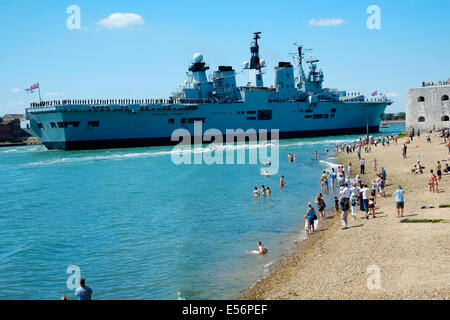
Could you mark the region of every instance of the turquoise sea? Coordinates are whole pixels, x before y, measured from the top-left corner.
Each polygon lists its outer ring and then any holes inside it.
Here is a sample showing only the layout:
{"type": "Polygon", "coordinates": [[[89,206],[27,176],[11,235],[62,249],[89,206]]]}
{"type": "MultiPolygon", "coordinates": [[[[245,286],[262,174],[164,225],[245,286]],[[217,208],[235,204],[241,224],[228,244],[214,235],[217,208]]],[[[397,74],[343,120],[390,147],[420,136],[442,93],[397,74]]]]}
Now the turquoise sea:
{"type": "MultiPolygon", "coordinates": [[[[321,171],[336,163],[332,152],[324,149],[335,144],[353,140],[356,135],[280,141],[280,172],[269,178],[259,175],[260,165],[174,165],[171,160],[171,147],[66,152],[62,151],[48,151],[42,146],[0,148],[1,205],[0,210],[0,299],[59,299],[63,294],[74,300],[73,290],[67,289],[68,267],[76,264],[94,292],[93,299],[228,299],[236,297],[242,290],[266,274],[275,260],[304,238],[303,217],[306,203],[313,200],[320,190],[319,179],[321,171]],[[255,199],[252,195],[253,187],[270,186],[273,195],[255,199]],[[269,253],[264,257],[251,255],[245,252],[256,249],[258,239],[269,248],[269,253]],[[285,175],[286,186],[282,191],[279,186],[280,175],[285,175]],[[288,152],[296,154],[297,160],[291,164],[287,159],[288,152]],[[314,150],[319,150],[319,161],[314,161],[314,150]]],[[[399,132],[404,131],[404,126],[393,126],[384,131],[399,132]]],[[[196,152],[210,152],[204,146],[196,152]]],[[[328,206],[333,205],[328,197],[328,206]]]]}

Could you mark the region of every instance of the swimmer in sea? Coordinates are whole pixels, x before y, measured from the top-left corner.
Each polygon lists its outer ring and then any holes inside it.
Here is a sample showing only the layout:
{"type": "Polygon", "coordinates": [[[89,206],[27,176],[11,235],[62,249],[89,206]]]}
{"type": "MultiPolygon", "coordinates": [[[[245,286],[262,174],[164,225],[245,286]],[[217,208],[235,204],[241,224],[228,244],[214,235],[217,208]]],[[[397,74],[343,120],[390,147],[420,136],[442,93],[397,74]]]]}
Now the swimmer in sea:
{"type": "Polygon", "coordinates": [[[246,251],[246,253],[248,253],[256,255],[263,255],[267,253],[269,249],[262,245],[261,241],[259,241],[257,242],[258,250],[246,251]]]}
{"type": "Polygon", "coordinates": [[[266,194],[266,189],[264,185],[262,185],[261,194],[264,195],[266,194]]]}
{"type": "Polygon", "coordinates": [[[255,186],[253,193],[254,198],[255,197],[258,197],[259,196],[259,192],[257,187],[255,186]]]}
{"type": "Polygon", "coordinates": [[[262,245],[261,241],[258,241],[257,243],[259,251],[257,252],[261,255],[263,255],[267,253],[268,252],[268,248],[266,248],[266,247],[262,245]]]}
{"type": "Polygon", "coordinates": [[[280,180],[280,187],[283,188],[284,188],[285,184],[284,177],[283,175],[280,180]]]}
{"type": "Polygon", "coordinates": [[[268,195],[272,194],[271,193],[270,187],[267,187],[266,194],[268,195]]]}
{"type": "Polygon", "coordinates": [[[288,154],[288,160],[292,162],[293,161],[293,157],[289,152],[288,154]]]}
{"type": "Polygon", "coordinates": [[[265,170],[264,173],[266,177],[270,177],[270,173],[269,172],[265,170]]]}
{"type": "Polygon", "coordinates": [[[265,162],[266,167],[267,166],[270,166],[271,165],[271,161],[269,161],[265,162]]]}
{"type": "Polygon", "coordinates": [[[318,154],[316,150],[315,153],[315,160],[318,160],[318,154]]]}

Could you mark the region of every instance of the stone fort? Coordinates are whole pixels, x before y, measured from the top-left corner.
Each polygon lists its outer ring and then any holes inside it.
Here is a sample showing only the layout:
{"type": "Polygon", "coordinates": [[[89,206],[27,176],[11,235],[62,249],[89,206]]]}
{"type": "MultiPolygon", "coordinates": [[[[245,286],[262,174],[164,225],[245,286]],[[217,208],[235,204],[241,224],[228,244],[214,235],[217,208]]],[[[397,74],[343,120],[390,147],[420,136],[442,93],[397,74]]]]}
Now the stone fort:
{"type": "Polygon", "coordinates": [[[407,90],[406,97],[406,126],[408,129],[412,128],[416,129],[427,130],[443,128],[450,128],[450,123],[449,119],[450,113],[450,103],[449,99],[450,93],[450,83],[446,83],[443,85],[427,85],[423,84],[421,88],[415,88],[407,90]]]}

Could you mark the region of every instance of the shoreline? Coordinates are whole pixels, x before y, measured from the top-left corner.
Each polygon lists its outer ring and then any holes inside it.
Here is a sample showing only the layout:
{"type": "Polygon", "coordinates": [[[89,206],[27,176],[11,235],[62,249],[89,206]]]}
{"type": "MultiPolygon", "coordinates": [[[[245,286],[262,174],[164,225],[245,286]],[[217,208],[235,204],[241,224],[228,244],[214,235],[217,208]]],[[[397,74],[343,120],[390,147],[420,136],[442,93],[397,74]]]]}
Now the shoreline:
{"type": "MultiPolygon", "coordinates": [[[[326,230],[340,224],[339,215],[335,214],[334,206],[328,206],[333,208],[333,210],[325,210],[325,220],[319,221],[318,229],[315,230],[314,236],[309,236],[306,234],[304,226],[299,228],[292,236],[296,235],[300,236],[304,233],[305,238],[297,242],[294,241],[292,245],[281,253],[279,257],[274,260],[273,265],[267,274],[266,274],[251,284],[240,290],[238,295],[233,299],[238,300],[260,300],[257,297],[260,291],[264,290],[266,283],[278,281],[277,277],[279,277],[278,273],[282,273],[283,268],[286,268],[295,258],[299,258],[303,252],[316,243],[322,238],[326,236],[326,230]]],[[[339,153],[331,153],[334,162],[339,163],[339,153]]],[[[331,194],[335,195],[333,190],[330,193],[325,195],[325,198],[331,194]]],[[[300,216],[303,216],[303,211],[299,211],[300,216]]],[[[326,160],[317,160],[321,162],[326,160]]],[[[306,206],[304,210],[306,212],[306,206]]]]}
{"type": "MultiPolygon", "coordinates": [[[[284,269],[289,267],[293,260],[301,258],[306,254],[305,252],[309,247],[321,242],[323,238],[327,236],[326,231],[331,228],[339,224],[339,219],[336,218],[334,213],[330,213],[327,211],[325,220],[320,222],[315,234],[304,239],[295,244],[280,255],[280,257],[275,260],[272,270],[266,275],[251,285],[241,290],[239,294],[235,299],[238,300],[262,300],[261,295],[262,296],[269,286],[282,283],[284,275],[284,269]]],[[[305,233],[304,227],[302,228],[296,233],[305,233]]]]}
{"type": "MultiPolygon", "coordinates": [[[[365,214],[359,211],[357,221],[353,221],[349,212],[349,230],[341,230],[339,217],[327,219],[319,227],[319,232],[308,237],[303,243],[292,248],[291,252],[283,255],[277,266],[266,276],[252,286],[241,291],[238,300],[247,300],[280,299],[284,300],[311,299],[449,299],[450,295],[449,285],[450,275],[447,270],[450,260],[447,236],[450,232],[450,208],[438,208],[438,204],[447,204],[450,190],[450,175],[444,176],[441,182],[442,193],[430,194],[426,186],[429,169],[435,167],[436,161],[447,162],[447,148],[441,145],[438,137],[432,135],[433,144],[426,144],[425,137],[416,138],[408,147],[408,159],[401,160],[401,146],[406,139],[399,139],[398,145],[372,147],[372,153],[361,153],[366,159],[366,173],[362,180],[369,185],[374,174],[371,164],[372,157],[377,157],[378,169],[385,166],[388,176],[386,187],[386,198],[377,198],[377,219],[360,219],[365,214]],[[399,182],[406,192],[405,218],[413,219],[420,218],[444,219],[444,223],[401,223],[396,216],[395,202],[392,196],[399,182]],[[378,266],[381,273],[381,288],[377,290],[368,289],[367,283],[369,275],[367,270],[371,266],[378,266]],[[421,151],[422,160],[427,166],[426,172],[420,176],[407,175],[408,168],[414,165],[417,148],[421,151]],[[419,208],[427,203],[433,205],[435,209],[423,210],[419,208]]],[[[339,163],[358,162],[355,154],[341,153],[336,154],[339,163]]]]}

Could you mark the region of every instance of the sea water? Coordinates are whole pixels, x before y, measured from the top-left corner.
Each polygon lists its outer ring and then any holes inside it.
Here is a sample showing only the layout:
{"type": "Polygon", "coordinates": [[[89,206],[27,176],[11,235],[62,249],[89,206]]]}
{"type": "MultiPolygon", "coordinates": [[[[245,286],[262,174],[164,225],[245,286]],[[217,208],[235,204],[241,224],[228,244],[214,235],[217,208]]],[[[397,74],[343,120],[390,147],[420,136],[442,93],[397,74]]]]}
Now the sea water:
{"type": "MultiPolygon", "coordinates": [[[[331,148],[334,144],[353,141],[356,135],[279,141],[280,166],[279,173],[268,178],[260,175],[261,165],[244,164],[240,165],[177,165],[172,162],[172,147],[163,147],[85,151],[48,151],[42,146],[0,148],[1,205],[0,210],[0,299],[58,299],[64,295],[75,300],[71,281],[79,276],[86,278],[93,291],[93,299],[228,299],[236,297],[243,288],[251,285],[267,273],[274,261],[304,237],[304,216],[307,202],[313,202],[320,189],[319,179],[322,171],[337,164],[331,148]],[[259,240],[269,248],[269,254],[262,256],[249,254],[259,240]],[[269,186],[273,193],[269,196],[252,197],[253,187],[269,186]],[[281,175],[285,175],[286,187],[280,190],[279,181],[281,175]],[[287,158],[288,153],[296,154],[296,161],[292,164],[287,158]],[[318,151],[319,161],[314,160],[314,150],[318,151]]],[[[386,130],[390,132],[401,132],[405,127],[393,126],[386,130]]],[[[332,207],[332,193],[326,197],[328,207],[332,207]]],[[[201,148],[198,152],[210,152],[208,148],[201,148]]]]}

